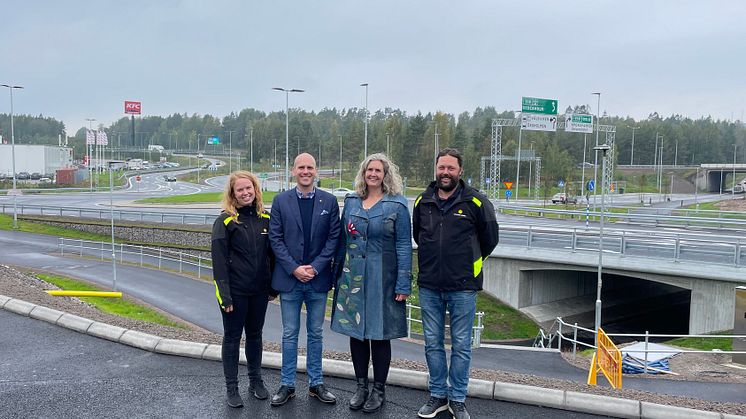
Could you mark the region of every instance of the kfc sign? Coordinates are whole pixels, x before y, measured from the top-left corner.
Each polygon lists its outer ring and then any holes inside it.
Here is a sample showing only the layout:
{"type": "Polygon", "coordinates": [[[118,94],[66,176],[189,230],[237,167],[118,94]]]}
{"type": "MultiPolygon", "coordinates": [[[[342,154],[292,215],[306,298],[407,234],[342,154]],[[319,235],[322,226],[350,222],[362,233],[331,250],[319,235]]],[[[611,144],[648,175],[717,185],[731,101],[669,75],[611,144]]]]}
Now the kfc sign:
{"type": "Polygon", "coordinates": [[[124,104],[124,114],[140,115],[141,113],[141,102],[129,101],[125,101],[124,104]]]}

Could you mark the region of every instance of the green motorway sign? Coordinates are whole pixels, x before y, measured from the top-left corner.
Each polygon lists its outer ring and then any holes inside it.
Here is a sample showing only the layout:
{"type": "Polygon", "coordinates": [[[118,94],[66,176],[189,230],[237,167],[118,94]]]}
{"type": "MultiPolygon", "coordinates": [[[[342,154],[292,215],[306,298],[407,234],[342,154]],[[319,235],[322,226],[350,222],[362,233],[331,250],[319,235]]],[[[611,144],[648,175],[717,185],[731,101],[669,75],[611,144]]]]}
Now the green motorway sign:
{"type": "Polygon", "coordinates": [[[527,113],[534,113],[552,115],[557,115],[558,104],[557,100],[536,98],[526,97],[522,97],[522,112],[527,113]]]}
{"type": "Polygon", "coordinates": [[[574,123],[577,123],[592,124],[592,115],[574,115],[574,113],[571,117],[571,121],[574,123]]]}

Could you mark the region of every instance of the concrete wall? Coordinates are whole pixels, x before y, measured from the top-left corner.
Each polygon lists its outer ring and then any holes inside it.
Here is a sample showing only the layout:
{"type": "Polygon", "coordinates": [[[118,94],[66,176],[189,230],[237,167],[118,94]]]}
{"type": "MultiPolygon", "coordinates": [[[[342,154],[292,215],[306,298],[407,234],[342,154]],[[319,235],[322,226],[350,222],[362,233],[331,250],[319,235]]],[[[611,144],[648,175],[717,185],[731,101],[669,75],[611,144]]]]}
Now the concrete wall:
{"type": "MultiPolygon", "coordinates": [[[[586,295],[595,295],[596,282],[595,276],[589,276],[586,272],[596,272],[597,256],[591,253],[574,253],[498,246],[497,250],[484,264],[484,290],[512,307],[519,308],[586,295]]],[[[732,329],[734,324],[735,286],[746,284],[746,273],[737,268],[721,267],[716,270],[701,265],[652,260],[629,259],[618,256],[604,257],[604,275],[613,274],[671,285],[691,291],[689,334],[697,334],[732,329]]],[[[615,283],[607,281],[603,285],[607,291],[613,289],[615,283]]],[[[641,294],[648,295],[643,288],[641,294]]]]}

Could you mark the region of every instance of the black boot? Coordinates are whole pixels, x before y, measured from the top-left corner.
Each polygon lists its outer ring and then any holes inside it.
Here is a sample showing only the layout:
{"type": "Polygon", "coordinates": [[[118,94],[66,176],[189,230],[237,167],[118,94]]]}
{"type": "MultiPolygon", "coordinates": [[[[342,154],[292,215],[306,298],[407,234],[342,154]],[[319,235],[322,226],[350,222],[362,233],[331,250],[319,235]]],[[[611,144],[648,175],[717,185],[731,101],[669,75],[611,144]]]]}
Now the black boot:
{"type": "Polygon", "coordinates": [[[385,383],[374,382],[373,387],[363,407],[363,412],[368,413],[376,412],[381,408],[385,401],[385,383]]]}
{"type": "Polygon", "coordinates": [[[365,378],[357,378],[357,388],[355,392],[350,400],[349,404],[349,408],[353,410],[360,410],[363,406],[367,400],[369,391],[368,392],[369,381],[367,377],[365,378]]]}

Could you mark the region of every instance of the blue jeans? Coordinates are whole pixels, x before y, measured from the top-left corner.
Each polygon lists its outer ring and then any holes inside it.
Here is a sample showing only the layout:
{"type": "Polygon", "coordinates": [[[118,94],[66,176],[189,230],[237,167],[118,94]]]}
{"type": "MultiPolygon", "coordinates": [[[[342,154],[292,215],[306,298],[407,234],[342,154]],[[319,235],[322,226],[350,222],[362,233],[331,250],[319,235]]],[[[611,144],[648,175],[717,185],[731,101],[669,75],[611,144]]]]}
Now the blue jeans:
{"type": "Polygon", "coordinates": [[[466,398],[469,379],[469,373],[471,358],[471,346],[472,330],[476,309],[476,291],[465,291],[443,292],[420,288],[419,293],[425,341],[425,352],[429,373],[429,387],[430,395],[439,398],[447,398],[453,401],[464,402],[466,398]],[[451,356],[449,369],[447,362],[444,344],[445,330],[445,318],[446,308],[450,314],[451,356]]]}
{"type": "Polygon", "coordinates": [[[314,386],[323,383],[322,374],[322,330],[325,314],[327,293],[315,291],[309,283],[302,283],[298,282],[291,292],[280,292],[281,312],[283,326],[281,384],[291,387],[295,387],[296,370],[297,366],[298,340],[300,329],[300,316],[302,304],[305,303],[307,313],[306,320],[307,342],[307,373],[309,377],[309,385],[314,386]]]}

